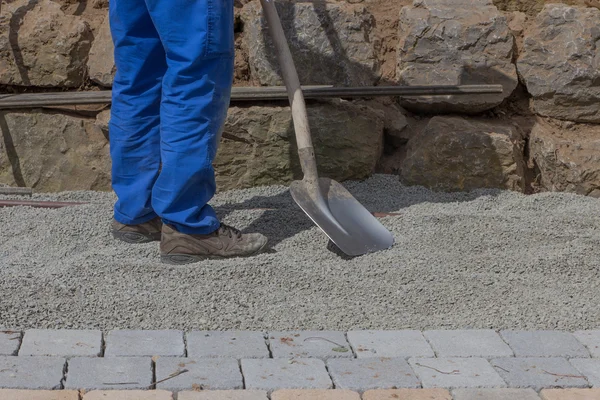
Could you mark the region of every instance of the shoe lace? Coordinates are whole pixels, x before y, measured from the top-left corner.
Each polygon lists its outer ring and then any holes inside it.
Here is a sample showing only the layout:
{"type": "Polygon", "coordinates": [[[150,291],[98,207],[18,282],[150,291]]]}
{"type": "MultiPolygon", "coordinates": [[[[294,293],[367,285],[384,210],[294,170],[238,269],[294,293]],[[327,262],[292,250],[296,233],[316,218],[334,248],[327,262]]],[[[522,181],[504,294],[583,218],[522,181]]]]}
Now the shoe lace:
{"type": "Polygon", "coordinates": [[[241,231],[231,226],[221,223],[219,229],[219,234],[227,235],[230,239],[231,238],[235,235],[238,239],[241,238],[242,234],[241,231]]]}

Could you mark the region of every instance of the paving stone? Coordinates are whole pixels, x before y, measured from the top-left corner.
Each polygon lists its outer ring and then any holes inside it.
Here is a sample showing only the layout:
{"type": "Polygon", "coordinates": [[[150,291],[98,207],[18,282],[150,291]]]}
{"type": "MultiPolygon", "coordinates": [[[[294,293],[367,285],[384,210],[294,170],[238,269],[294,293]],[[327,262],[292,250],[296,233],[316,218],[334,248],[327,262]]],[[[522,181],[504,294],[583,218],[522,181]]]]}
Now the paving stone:
{"type": "Polygon", "coordinates": [[[51,390],[61,387],[61,382],[66,363],[65,359],[61,357],[48,357],[34,356],[28,357],[6,356],[0,356],[0,387],[8,389],[44,389],[51,390]]]}
{"type": "Polygon", "coordinates": [[[486,359],[480,358],[443,358],[435,359],[411,358],[409,363],[420,379],[424,388],[431,388],[436,387],[452,389],[458,388],[506,387],[506,384],[486,359]]]}
{"type": "Polygon", "coordinates": [[[589,352],[571,333],[558,331],[501,331],[500,334],[513,350],[517,357],[590,357],[589,352]]]}
{"type": "Polygon", "coordinates": [[[509,387],[516,388],[531,388],[535,390],[539,390],[543,388],[562,387],[588,387],[588,383],[574,367],[564,358],[548,357],[530,357],[526,358],[500,358],[489,361],[507,383],[509,387]]]}
{"type": "Polygon", "coordinates": [[[188,370],[188,372],[183,373],[157,385],[158,389],[172,390],[172,391],[197,389],[208,390],[237,389],[243,389],[243,379],[238,362],[235,358],[203,359],[161,357],[156,362],[156,379],[159,381],[174,375],[183,370],[188,370]]]}
{"type": "Polygon", "coordinates": [[[10,356],[17,355],[20,346],[21,340],[21,332],[5,329],[0,331],[0,356],[10,356]]]}
{"type": "Polygon", "coordinates": [[[152,361],[150,357],[127,357],[95,358],[80,357],[69,360],[68,372],[66,377],[65,388],[72,389],[84,389],[88,390],[97,389],[113,389],[117,390],[132,389],[147,389],[152,383],[152,361]]]}
{"type": "Polygon", "coordinates": [[[235,358],[239,359],[244,358],[269,358],[270,354],[263,333],[259,332],[243,331],[230,332],[208,331],[193,331],[186,334],[187,350],[187,356],[196,358],[201,357],[216,357],[235,358]]]}
{"type": "Polygon", "coordinates": [[[577,331],[572,334],[580,341],[580,342],[586,346],[592,357],[600,357],[600,330],[587,330],[585,331],[577,331]]]}
{"type": "Polygon", "coordinates": [[[259,390],[218,390],[210,391],[212,390],[204,391],[182,391],[178,393],[177,400],[268,400],[267,392],[259,390]]]}
{"type": "Polygon", "coordinates": [[[241,360],[242,373],[244,375],[246,388],[271,391],[279,389],[330,389],[334,387],[326,369],[325,364],[322,360],[311,358],[305,358],[303,359],[245,359],[241,360]]]}
{"type": "Polygon", "coordinates": [[[58,390],[29,390],[7,389],[0,389],[0,399],[5,400],[79,400],[79,395],[78,391],[58,390]]]}
{"type": "Polygon", "coordinates": [[[540,396],[542,400],[600,400],[600,389],[545,389],[540,392],[540,396]]]}
{"type": "Polygon", "coordinates": [[[424,332],[424,335],[432,346],[438,357],[496,357],[513,356],[514,354],[510,348],[494,330],[432,330],[424,332]]]}
{"type": "Polygon", "coordinates": [[[586,377],[591,386],[598,388],[600,388],[600,359],[569,359],[570,363],[583,375],[586,377]]]}
{"type": "Polygon", "coordinates": [[[19,352],[19,356],[62,356],[66,357],[77,356],[88,356],[95,357],[101,355],[102,339],[102,332],[98,330],[55,330],[33,329],[25,332],[19,352]]]}
{"type": "Polygon", "coordinates": [[[309,390],[306,389],[302,390],[279,390],[272,393],[271,400],[360,400],[360,395],[353,391],[340,389],[324,390],[315,389],[309,390]]]}
{"type": "Polygon", "coordinates": [[[109,332],[106,338],[106,344],[105,357],[118,356],[176,356],[181,357],[185,356],[185,345],[182,331],[176,330],[114,330],[109,332]]]}
{"type": "Polygon", "coordinates": [[[137,390],[106,390],[108,391],[95,390],[84,394],[83,400],[173,400],[173,394],[170,392],[162,390],[151,390],[147,391],[137,390]]]}
{"type": "Polygon", "coordinates": [[[364,393],[362,397],[363,400],[452,400],[451,394],[446,389],[400,389],[396,390],[371,390],[364,393]]]}
{"type": "Polygon", "coordinates": [[[413,388],[420,388],[420,382],[413,370],[403,358],[365,358],[361,359],[330,359],[327,363],[329,373],[332,378],[336,388],[355,390],[361,392],[372,389],[413,388]]]}
{"type": "Polygon", "coordinates": [[[296,332],[269,332],[268,337],[273,358],[318,358],[323,359],[344,357],[353,358],[354,356],[343,332],[323,331],[298,331],[296,332]]]}
{"type": "Polygon", "coordinates": [[[399,330],[397,331],[352,331],[348,332],[348,340],[352,346],[358,358],[375,357],[386,357],[395,358],[400,357],[404,358],[415,357],[433,357],[435,356],[433,351],[420,331],[414,330],[399,330]]]}
{"type": "Polygon", "coordinates": [[[524,389],[500,388],[502,389],[455,389],[452,393],[454,400],[540,400],[540,399],[536,392],[530,388],[524,389]]]}

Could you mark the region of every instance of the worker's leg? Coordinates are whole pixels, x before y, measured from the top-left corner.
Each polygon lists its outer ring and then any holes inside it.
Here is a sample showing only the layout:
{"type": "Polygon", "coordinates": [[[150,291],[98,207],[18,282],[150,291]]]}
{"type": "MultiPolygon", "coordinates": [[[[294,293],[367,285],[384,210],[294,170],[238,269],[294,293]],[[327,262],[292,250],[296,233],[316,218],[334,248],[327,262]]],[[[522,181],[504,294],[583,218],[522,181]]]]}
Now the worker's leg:
{"type": "Polygon", "coordinates": [[[111,0],[109,6],[110,25],[114,46],[116,73],[112,89],[112,105],[109,129],[112,164],[112,184],[118,198],[114,212],[115,220],[123,224],[139,224],[147,222],[157,216],[151,204],[152,189],[160,168],[160,105],[162,81],[166,68],[165,52],[144,0],[111,0]]]}
{"type": "Polygon", "coordinates": [[[233,0],[145,0],[152,18],[166,50],[168,67],[163,82],[161,112],[161,141],[162,169],[153,189],[152,206],[165,222],[173,226],[179,232],[187,234],[207,234],[216,231],[220,224],[212,208],[207,204],[214,194],[216,187],[212,164],[217,148],[217,136],[226,116],[233,79],[234,38],[233,27],[233,0]]]}

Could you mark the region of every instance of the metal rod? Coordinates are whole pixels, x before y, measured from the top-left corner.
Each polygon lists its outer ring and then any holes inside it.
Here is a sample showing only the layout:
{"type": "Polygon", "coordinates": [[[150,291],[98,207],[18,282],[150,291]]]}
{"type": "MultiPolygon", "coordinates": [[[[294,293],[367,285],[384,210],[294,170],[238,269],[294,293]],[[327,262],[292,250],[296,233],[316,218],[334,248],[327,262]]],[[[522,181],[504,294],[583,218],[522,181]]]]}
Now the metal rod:
{"type": "Polygon", "coordinates": [[[0,207],[10,207],[21,206],[37,208],[49,208],[53,209],[71,206],[88,204],[89,203],[71,202],[65,202],[43,201],[34,201],[12,200],[0,200],[0,207]]]}
{"type": "Polygon", "coordinates": [[[0,195],[20,195],[31,196],[33,192],[31,188],[23,187],[0,187],[0,195]]]}
{"type": "MultiPolygon", "coordinates": [[[[474,95],[503,93],[502,85],[427,85],[425,86],[390,86],[356,87],[310,86],[301,86],[305,99],[334,98],[375,97],[380,96],[421,96],[444,95],[474,95]]],[[[111,103],[112,90],[102,91],[74,92],[54,92],[11,94],[0,95],[0,109],[41,107],[48,106],[107,104],[111,103]]],[[[288,96],[285,87],[273,86],[271,87],[233,87],[232,92],[232,101],[288,101],[288,96]]]]}

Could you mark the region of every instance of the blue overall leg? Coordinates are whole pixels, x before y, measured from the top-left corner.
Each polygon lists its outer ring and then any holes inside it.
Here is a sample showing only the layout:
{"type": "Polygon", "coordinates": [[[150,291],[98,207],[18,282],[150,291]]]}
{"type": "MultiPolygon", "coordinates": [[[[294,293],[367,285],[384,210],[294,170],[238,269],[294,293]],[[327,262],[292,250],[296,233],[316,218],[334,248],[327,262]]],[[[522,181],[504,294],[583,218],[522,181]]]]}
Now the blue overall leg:
{"type": "Polygon", "coordinates": [[[118,100],[112,113],[117,115],[112,127],[116,127],[116,137],[111,140],[115,176],[113,186],[120,200],[115,207],[115,218],[124,223],[138,223],[157,215],[181,232],[204,234],[215,231],[219,226],[219,221],[208,202],[214,195],[216,188],[212,164],[218,145],[218,134],[223,125],[229,103],[233,76],[234,37],[233,32],[233,0],[112,0],[111,21],[115,43],[115,55],[118,75],[121,80],[114,97],[127,95],[118,100]],[[153,35],[145,30],[149,18],[153,26],[153,35]],[[158,37],[163,53],[154,47],[158,37]],[[156,167],[157,160],[162,163],[160,173],[156,167]],[[146,7],[142,12],[139,4],[143,1],[146,7]],[[157,120],[160,134],[155,136],[157,120]],[[158,103],[160,112],[155,111],[158,103]],[[161,84],[154,85],[161,78],[161,84]]]}
{"type": "Polygon", "coordinates": [[[137,224],[146,222],[156,217],[152,204],[152,188],[158,176],[160,165],[160,105],[163,77],[167,69],[164,49],[149,14],[144,0],[111,0],[109,4],[110,27],[114,46],[116,72],[112,89],[111,117],[109,125],[110,150],[112,161],[112,186],[118,198],[114,208],[114,216],[117,221],[124,224],[137,224]]]}
{"type": "Polygon", "coordinates": [[[179,232],[193,234],[206,234],[217,230],[220,224],[213,209],[206,203],[214,196],[216,185],[212,163],[218,147],[218,136],[224,122],[229,104],[234,71],[234,36],[233,25],[234,15],[233,0],[146,0],[150,14],[166,51],[167,70],[163,79],[161,111],[161,144],[162,170],[153,188],[152,207],[162,217],[164,222],[173,225],[179,232]]]}

